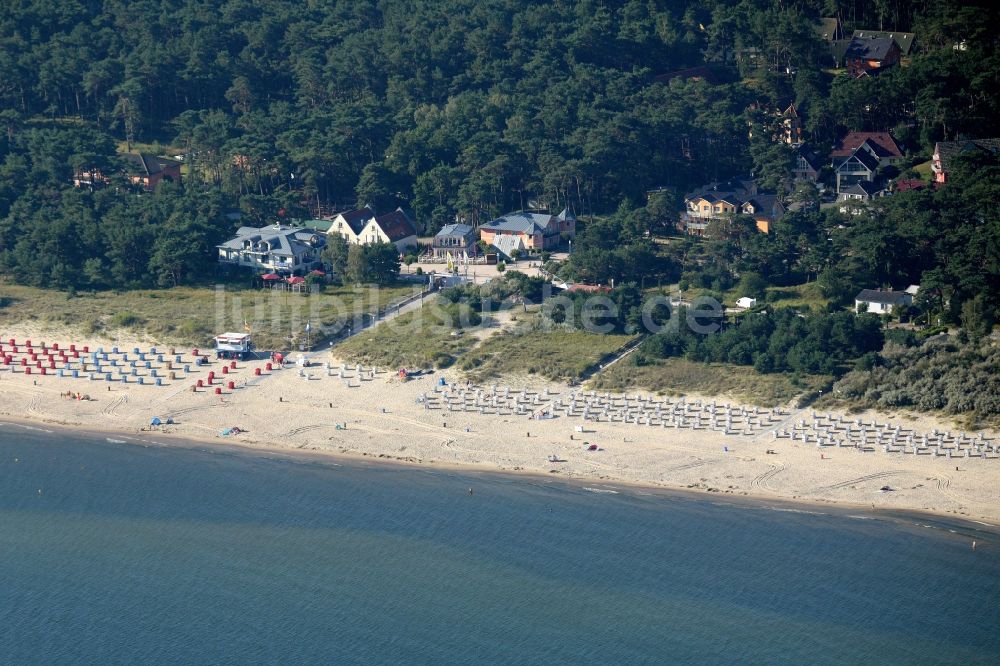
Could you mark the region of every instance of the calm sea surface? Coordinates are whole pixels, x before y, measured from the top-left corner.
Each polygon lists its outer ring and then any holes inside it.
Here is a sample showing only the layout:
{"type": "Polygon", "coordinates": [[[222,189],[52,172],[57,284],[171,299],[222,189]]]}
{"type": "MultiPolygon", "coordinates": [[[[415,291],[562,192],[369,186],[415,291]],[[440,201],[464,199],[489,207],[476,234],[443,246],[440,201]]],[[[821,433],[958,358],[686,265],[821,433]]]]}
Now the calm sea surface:
{"type": "Polygon", "coordinates": [[[591,486],[536,479],[350,463],[315,462],[251,453],[113,443],[97,436],[39,432],[4,424],[0,429],[0,663],[235,663],[601,663],[790,663],[998,663],[1000,659],[1000,538],[968,528],[925,519],[851,517],[849,512],[806,513],[700,496],[693,497],[591,486]]]}

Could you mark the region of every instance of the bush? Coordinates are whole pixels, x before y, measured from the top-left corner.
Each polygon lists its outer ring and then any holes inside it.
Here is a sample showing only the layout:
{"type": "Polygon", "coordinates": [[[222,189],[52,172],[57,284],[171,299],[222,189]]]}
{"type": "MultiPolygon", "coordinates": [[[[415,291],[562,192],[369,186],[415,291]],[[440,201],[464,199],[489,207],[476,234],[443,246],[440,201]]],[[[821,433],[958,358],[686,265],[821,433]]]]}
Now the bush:
{"type": "Polygon", "coordinates": [[[886,408],[890,407],[911,406],[921,410],[942,410],[950,414],[971,414],[977,418],[997,419],[1000,415],[1000,350],[987,345],[956,345],[950,341],[929,340],[918,346],[907,347],[894,342],[887,343],[873,366],[866,369],[860,367],[844,376],[835,386],[835,395],[859,402],[861,406],[886,408]]]}
{"type": "Polygon", "coordinates": [[[857,359],[854,367],[855,369],[864,371],[871,370],[878,364],[878,355],[873,352],[868,352],[857,359]]]}
{"type": "MultiPolygon", "coordinates": [[[[649,337],[641,347],[648,356],[661,358],[683,356],[693,361],[720,362],[738,365],[752,365],[761,373],[791,371],[812,374],[833,372],[846,362],[882,348],[883,340],[877,317],[869,315],[858,316],[848,312],[829,314],[813,314],[802,317],[787,308],[773,313],[758,313],[742,317],[739,322],[715,333],[700,336],[685,326],[649,337]]],[[[675,314],[684,323],[686,314],[682,311],[675,314]]]]}
{"type": "Polygon", "coordinates": [[[444,318],[444,323],[454,329],[460,329],[478,326],[482,321],[481,313],[467,302],[448,302],[442,306],[441,311],[444,318]]]}
{"type": "Polygon", "coordinates": [[[759,273],[747,272],[742,275],[737,290],[738,296],[758,299],[764,297],[768,283],[759,273]]]}
{"type": "Polygon", "coordinates": [[[917,345],[917,336],[912,330],[898,329],[887,329],[884,334],[886,343],[893,343],[905,347],[911,347],[917,345]]]}
{"type": "Polygon", "coordinates": [[[211,337],[213,332],[208,325],[199,320],[191,319],[186,319],[177,326],[177,332],[183,339],[192,343],[204,344],[211,337]]]}
{"type": "Polygon", "coordinates": [[[139,324],[141,320],[137,315],[128,311],[122,311],[113,316],[111,320],[113,327],[124,328],[133,327],[139,324]]]}
{"type": "Polygon", "coordinates": [[[445,352],[438,352],[433,356],[432,361],[435,368],[440,369],[444,369],[449,367],[455,363],[455,357],[445,352]]]}

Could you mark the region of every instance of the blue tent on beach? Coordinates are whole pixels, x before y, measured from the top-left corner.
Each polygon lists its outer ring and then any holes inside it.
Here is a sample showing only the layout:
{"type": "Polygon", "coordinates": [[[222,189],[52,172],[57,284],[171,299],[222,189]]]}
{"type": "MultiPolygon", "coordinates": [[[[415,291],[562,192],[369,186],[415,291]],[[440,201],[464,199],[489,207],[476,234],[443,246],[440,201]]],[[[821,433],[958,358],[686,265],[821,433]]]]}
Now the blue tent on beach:
{"type": "Polygon", "coordinates": [[[152,426],[160,426],[162,422],[160,418],[158,417],[153,417],[150,422],[151,427],[152,426]]]}

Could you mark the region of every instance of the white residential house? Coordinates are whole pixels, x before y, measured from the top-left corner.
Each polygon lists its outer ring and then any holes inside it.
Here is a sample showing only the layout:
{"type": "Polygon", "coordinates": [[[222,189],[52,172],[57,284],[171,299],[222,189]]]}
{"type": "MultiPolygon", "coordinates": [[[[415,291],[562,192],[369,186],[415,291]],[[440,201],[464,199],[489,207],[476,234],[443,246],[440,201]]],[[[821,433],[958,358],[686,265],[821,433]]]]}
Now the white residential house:
{"type": "Polygon", "coordinates": [[[433,255],[438,258],[445,258],[449,253],[454,257],[459,257],[463,255],[474,255],[478,253],[477,236],[476,230],[471,226],[459,223],[445,225],[435,236],[432,242],[433,255]]]}
{"type": "Polygon", "coordinates": [[[327,233],[341,235],[353,244],[370,244],[379,242],[394,243],[401,254],[418,246],[415,225],[406,213],[400,208],[381,216],[377,216],[372,208],[366,206],[362,208],[343,212],[334,217],[327,233]]]}
{"type": "Polygon", "coordinates": [[[306,229],[276,224],[260,228],[250,227],[241,227],[234,238],[218,246],[218,259],[220,263],[283,274],[301,273],[320,266],[320,254],[327,241],[324,234],[311,229],[306,229]]]}
{"type": "Polygon", "coordinates": [[[327,234],[338,234],[346,238],[351,243],[358,244],[360,235],[368,223],[375,218],[375,212],[370,207],[366,206],[361,208],[339,213],[334,217],[327,234]]]}
{"type": "Polygon", "coordinates": [[[418,246],[415,225],[402,208],[398,208],[394,211],[368,220],[357,237],[356,244],[369,244],[381,242],[394,243],[401,255],[410,250],[415,250],[418,246]]]}
{"type": "Polygon", "coordinates": [[[913,297],[908,291],[874,290],[864,289],[855,297],[855,312],[868,312],[878,314],[891,314],[894,307],[911,305],[913,297]]]}
{"type": "Polygon", "coordinates": [[[899,163],[903,158],[902,150],[891,134],[884,132],[850,132],[841,141],[831,154],[833,168],[836,176],[837,192],[839,193],[859,182],[874,183],[878,178],[878,168],[899,163]]]}
{"type": "Polygon", "coordinates": [[[796,161],[792,171],[793,176],[796,181],[805,181],[816,182],[819,178],[820,171],[823,166],[822,160],[814,153],[808,145],[803,143],[796,148],[796,161]]]}

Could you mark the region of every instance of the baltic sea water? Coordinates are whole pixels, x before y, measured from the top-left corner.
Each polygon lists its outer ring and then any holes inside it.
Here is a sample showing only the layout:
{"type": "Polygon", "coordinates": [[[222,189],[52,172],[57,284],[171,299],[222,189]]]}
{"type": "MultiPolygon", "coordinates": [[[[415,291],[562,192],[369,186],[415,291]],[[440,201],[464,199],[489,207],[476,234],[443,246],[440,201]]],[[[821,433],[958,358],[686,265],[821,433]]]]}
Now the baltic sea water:
{"type": "Polygon", "coordinates": [[[138,446],[86,434],[44,431],[0,425],[0,663],[130,664],[363,663],[712,664],[999,663],[1000,653],[1000,537],[975,526],[922,517],[865,515],[847,510],[777,505],[539,478],[326,460],[311,460],[198,446],[138,446]]]}

